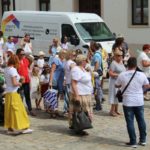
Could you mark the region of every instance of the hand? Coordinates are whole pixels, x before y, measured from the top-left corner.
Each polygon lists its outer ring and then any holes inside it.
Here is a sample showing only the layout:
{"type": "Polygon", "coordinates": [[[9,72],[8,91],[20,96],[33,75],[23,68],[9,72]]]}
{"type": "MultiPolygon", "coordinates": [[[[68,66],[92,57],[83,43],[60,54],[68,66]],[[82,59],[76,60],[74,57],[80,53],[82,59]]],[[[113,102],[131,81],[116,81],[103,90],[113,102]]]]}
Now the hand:
{"type": "Polygon", "coordinates": [[[22,76],[21,76],[19,81],[20,83],[24,83],[25,82],[25,78],[22,76]]]}
{"type": "Polygon", "coordinates": [[[75,98],[76,101],[79,101],[80,97],[79,99],[79,95],[76,95],[75,98]]]}
{"type": "Polygon", "coordinates": [[[52,87],[52,83],[50,81],[49,84],[50,90],[52,87]]]}

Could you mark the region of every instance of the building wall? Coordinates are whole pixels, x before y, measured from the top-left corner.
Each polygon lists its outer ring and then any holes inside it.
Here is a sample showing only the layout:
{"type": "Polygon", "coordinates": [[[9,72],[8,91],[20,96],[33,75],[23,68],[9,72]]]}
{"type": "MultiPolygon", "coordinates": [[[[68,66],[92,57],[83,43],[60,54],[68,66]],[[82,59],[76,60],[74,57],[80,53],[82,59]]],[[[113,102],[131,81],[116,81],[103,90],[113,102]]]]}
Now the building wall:
{"type": "MultiPolygon", "coordinates": [[[[150,34],[149,36],[150,30],[150,25],[148,26],[132,26],[131,23],[131,0],[103,0],[103,18],[107,24],[111,29],[111,31],[117,34],[122,34],[125,38],[128,43],[135,48],[135,45],[137,45],[136,48],[141,48],[141,45],[145,43],[150,43],[150,34]]],[[[149,12],[149,21],[150,19],[150,10],[149,12]]],[[[150,7],[150,2],[149,4],[149,9],[150,7]]]]}
{"type": "Polygon", "coordinates": [[[38,9],[39,4],[38,6],[38,0],[15,0],[16,4],[16,10],[38,10],[39,8],[38,9]]]}
{"type": "Polygon", "coordinates": [[[74,0],[61,0],[61,4],[60,5],[60,0],[51,0],[51,11],[65,11],[69,12],[67,11],[71,12],[75,9],[74,0]]]}

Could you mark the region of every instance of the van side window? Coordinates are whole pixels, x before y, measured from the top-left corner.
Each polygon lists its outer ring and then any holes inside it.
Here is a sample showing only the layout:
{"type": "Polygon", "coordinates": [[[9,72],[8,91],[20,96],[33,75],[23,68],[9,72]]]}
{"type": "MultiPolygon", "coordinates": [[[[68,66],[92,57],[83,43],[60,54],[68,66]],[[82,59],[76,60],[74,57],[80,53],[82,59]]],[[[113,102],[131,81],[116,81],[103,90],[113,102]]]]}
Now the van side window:
{"type": "Polygon", "coordinates": [[[62,36],[67,36],[70,41],[71,36],[72,37],[74,37],[78,38],[78,37],[75,31],[71,25],[67,24],[62,24],[62,36]]]}

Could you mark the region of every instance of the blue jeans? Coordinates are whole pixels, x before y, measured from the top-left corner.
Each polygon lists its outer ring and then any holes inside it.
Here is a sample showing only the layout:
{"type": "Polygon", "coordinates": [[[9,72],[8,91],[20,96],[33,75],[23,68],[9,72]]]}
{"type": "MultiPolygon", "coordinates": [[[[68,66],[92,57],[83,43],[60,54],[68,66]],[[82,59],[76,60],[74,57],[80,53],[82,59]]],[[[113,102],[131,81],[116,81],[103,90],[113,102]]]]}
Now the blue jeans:
{"type": "Polygon", "coordinates": [[[133,107],[123,106],[124,114],[127,126],[128,134],[129,134],[130,142],[131,144],[135,144],[137,143],[136,139],[136,135],[134,125],[134,115],[135,117],[138,125],[140,137],[139,140],[141,142],[146,142],[146,124],[144,118],[144,106],[137,106],[133,107]]]}

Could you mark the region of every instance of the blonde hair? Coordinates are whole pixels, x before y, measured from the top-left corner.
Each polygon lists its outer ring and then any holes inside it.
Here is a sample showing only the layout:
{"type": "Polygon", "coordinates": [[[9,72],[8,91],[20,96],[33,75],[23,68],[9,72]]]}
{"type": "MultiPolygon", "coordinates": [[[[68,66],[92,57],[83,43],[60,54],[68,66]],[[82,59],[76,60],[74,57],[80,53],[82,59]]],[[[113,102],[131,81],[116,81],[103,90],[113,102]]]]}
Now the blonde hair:
{"type": "Polygon", "coordinates": [[[79,65],[83,62],[82,61],[86,60],[87,59],[85,55],[81,54],[79,54],[76,58],[76,64],[79,65]]]}
{"type": "Polygon", "coordinates": [[[75,50],[68,50],[66,53],[66,60],[69,60],[71,55],[76,55],[76,54],[75,50]]]}
{"type": "Polygon", "coordinates": [[[62,57],[66,58],[67,51],[65,50],[61,50],[58,54],[58,55],[61,59],[62,57]]]}

